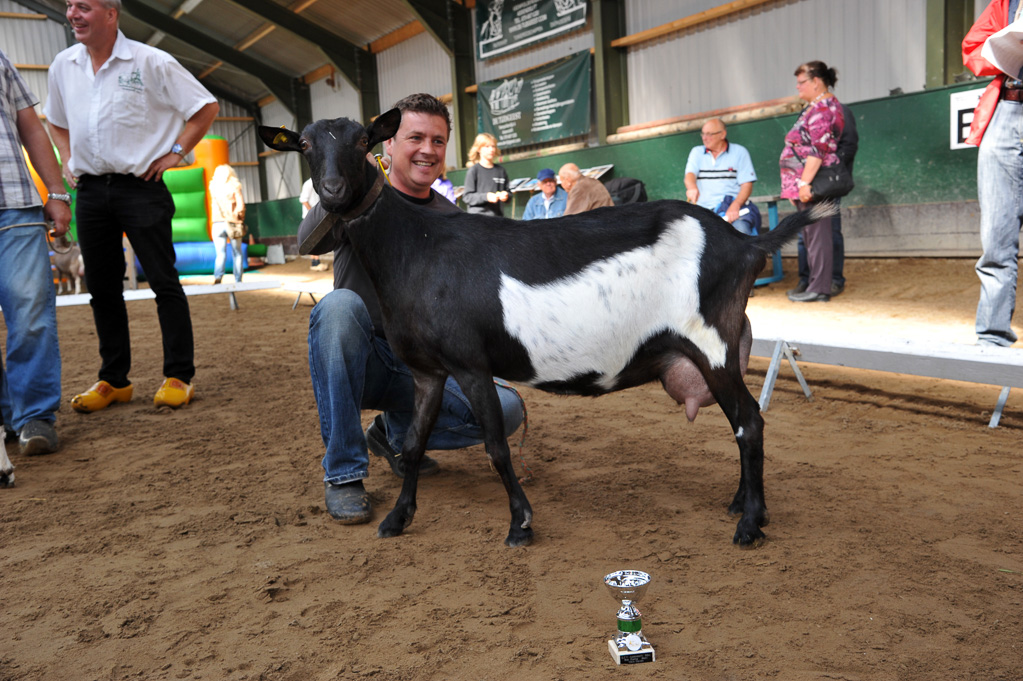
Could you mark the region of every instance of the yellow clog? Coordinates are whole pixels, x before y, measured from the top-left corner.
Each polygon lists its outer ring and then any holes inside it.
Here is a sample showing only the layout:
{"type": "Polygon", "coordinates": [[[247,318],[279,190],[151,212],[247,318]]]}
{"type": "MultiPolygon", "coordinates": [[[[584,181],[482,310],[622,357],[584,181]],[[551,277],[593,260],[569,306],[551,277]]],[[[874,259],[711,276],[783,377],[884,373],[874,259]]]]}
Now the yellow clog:
{"type": "Polygon", "coordinates": [[[115,388],[105,381],[100,380],[86,391],[73,397],[70,403],[73,409],[81,413],[90,413],[104,409],[113,402],[127,403],[132,399],[133,388],[131,384],[122,388],[115,388]]]}
{"type": "Polygon", "coordinates": [[[194,390],[193,386],[175,378],[167,378],[154,396],[154,405],[158,407],[161,406],[167,406],[175,408],[188,404],[192,399],[194,394],[194,390]]]}

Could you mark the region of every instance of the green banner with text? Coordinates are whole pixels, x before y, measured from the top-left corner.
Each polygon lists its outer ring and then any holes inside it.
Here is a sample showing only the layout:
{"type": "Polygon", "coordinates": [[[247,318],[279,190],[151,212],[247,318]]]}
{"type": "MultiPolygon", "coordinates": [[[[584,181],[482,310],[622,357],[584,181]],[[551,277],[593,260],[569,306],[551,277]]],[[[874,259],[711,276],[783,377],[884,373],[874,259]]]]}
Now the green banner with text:
{"type": "Polygon", "coordinates": [[[479,0],[476,4],[476,40],[479,60],[484,60],[548,39],[556,35],[584,26],[586,22],[587,0],[479,0]]]}
{"type": "Polygon", "coordinates": [[[588,134],[590,129],[591,59],[589,51],[584,51],[509,78],[481,83],[477,89],[478,131],[492,134],[502,149],[541,143],[588,134]]]}

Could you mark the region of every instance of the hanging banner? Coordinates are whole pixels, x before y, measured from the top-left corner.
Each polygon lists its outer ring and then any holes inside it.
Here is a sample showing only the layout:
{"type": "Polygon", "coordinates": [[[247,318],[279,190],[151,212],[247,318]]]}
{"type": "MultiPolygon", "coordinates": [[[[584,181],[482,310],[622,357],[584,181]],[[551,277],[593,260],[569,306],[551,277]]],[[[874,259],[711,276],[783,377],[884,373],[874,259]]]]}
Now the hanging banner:
{"type": "Polygon", "coordinates": [[[479,59],[484,60],[532,44],[585,25],[587,9],[587,0],[479,0],[476,4],[476,35],[479,59]]]}
{"type": "Polygon", "coordinates": [[[492,134],[497,140],[498,146],[505,149],[588,134],[590,129],[590,105],[591,57],[587,50],[510,78],[482,83],[478,87],[477,107],[478,113],[478,131],[492,134]]]}

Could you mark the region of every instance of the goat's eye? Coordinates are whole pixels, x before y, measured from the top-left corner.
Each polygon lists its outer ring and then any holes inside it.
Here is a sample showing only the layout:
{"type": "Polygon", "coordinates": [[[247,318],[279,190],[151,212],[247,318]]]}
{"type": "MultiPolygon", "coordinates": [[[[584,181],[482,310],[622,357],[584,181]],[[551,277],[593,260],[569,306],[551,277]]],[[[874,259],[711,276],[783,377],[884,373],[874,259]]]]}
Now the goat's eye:
{"type": "Polygon", "coordinates": [[[309,149],[310,145],[307,139],[303,138],[302,137],[299,141],[299,146],[302,151],[305,151],[309,149]]]}
{"type": "Polygon", "coordinates": [[[368,145],[368,136],[363,136],[360,141],[361,146],[367,147],[368,145]]]}

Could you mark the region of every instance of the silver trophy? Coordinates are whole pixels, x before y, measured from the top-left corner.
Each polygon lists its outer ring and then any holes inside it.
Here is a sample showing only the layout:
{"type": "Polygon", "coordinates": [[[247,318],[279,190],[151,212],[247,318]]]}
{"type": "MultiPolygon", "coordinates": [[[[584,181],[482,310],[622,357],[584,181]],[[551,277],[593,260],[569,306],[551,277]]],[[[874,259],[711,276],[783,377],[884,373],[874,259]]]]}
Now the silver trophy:
{"type": "Polygon", "coordinates": [[[617,630],[614,638],[607,642],[610,652],[617,665],[655,661],[655,651],[642,632],[641,614],[635,604],[644,594],[651,580],[649,574],[635,570],[620,570],[607,575],[604,579],[605,584],[616,601],[621,601],[622,605],[617,614],[617,630]]]}

